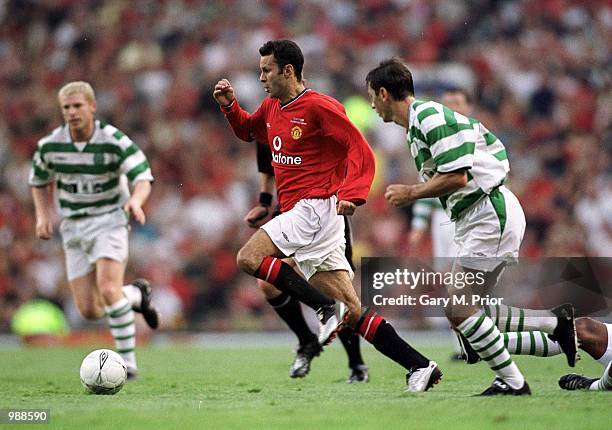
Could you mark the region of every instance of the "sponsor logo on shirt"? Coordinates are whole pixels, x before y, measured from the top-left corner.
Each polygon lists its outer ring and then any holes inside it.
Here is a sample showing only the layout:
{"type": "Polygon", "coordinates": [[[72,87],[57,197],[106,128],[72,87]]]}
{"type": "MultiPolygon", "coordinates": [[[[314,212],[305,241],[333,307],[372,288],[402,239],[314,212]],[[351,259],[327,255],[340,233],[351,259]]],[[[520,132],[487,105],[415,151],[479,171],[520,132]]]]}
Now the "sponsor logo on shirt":
{"type": "MultiPolygon", "coordinates": [[[[289,165],[298,165],[302,164],[302,160],[301,156],[295,156],[282,154],[280,151],[283,143],[281,138],[279,136],[275,136],[272,141],[272,148],[273,146],[272,156],[273,162],[278,164],[289,165]]],[[[300,137],[301,135],[301,129],[300,131],[300,137]]]]}

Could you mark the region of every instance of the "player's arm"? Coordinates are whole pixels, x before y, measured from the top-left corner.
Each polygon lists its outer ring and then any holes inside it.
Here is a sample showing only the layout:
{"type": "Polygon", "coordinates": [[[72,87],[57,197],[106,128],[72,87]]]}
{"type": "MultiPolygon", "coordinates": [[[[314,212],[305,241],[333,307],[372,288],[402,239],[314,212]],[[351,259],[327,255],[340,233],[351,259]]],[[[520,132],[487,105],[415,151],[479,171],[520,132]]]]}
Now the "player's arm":
{"type": "Polygon", "coordinates": [[[225,115],[236,136],[243,141],[250,142],[254,140],[265,142],[267,138],[267,131],[263,115],[262,105],[252,114],[250,114],[240,107],[236,98],[234,90],[229,80],[224,78],[217,82],[214,88],[213,96],[220,106],[221,110],[225,115]]]}
{"type": "Polygon", "coordinates": [[[472,126],[467,124],[460,124],[453,118],[439,112],[432,114],[439,116],[437,121],[418,122],[417,125],[428,146],[435,164],[436,172],[432,178],[424,183],[408,185],[398,184],[389,185],[385,193],[385,197],[393,206],[402,207],[417,199],[443,196],[451,193],[465,186],[468,181],[467,172],[473,165],[473,158],[475,147],[475,143],[478,137],[472,126]]]}
{"type": "Polygon", "coordinates": [[[123,208],[128,214],[134,217],[140,224],[144,224],[146,221],[146,217],[142,207],[148,199],[152,189],[151,182],[147,180],[141,180],[135,183],[130,198],[125,204],[123,208]]]}
{"type": "Polygon", "coordinates": [[[271,219],[274,211],[271,205],[275,186],[274,176],[264,173],[260,173],[260,192],[258,205],[252,208],[247,214],[244,219],[251,228],[258,228],[271,219]]]}
{"type": "Polygon", "coordinates": [[[43,145],[39,142],[33,157],[32,165],[30,170],[28,182],[31,187],[33,201],[35,209],[36,224],[35,228],[37,237],[41,239],[48,240],[52,237],[53,233],[51,201],[51,185],[54,179],[54,175],[52,170],[50,170],[42,154],[42,149],[43,145]]]}
{"type": "Polygon", "coordinates": [[[258,228],[270,220],[274,212],[272,206],[273,195],[275,188],[274,174],[272,164],[271,150],[267,144],[257,143],[257,158],[258,170],[260,173],[260,192],[258,205],[251,209],[247,214],[244,219],[251,228],[258,228]]]}
{"type": "Polygon", "coordinates": [[[151,192],[151,184],[154,180],[149,163],[145,155],[136,144],[124,136],[125,141],[123,142],[126,146],[123,156],[124,157],[120,166],[120,173],[125,174],[132,186],[130,197],[123,207],[128,216],[133,216],[136,221],[143,225],[147,221],[142,207],[147,200],[151,192]]]}
{"type": "Polygon", "coordinates": [[[388,186],[385,193],[385,197],[394,207],[403,207],[416,200],[424,198],[437,197],[443,196],[451,193],[463,187],[467,184],[467,169],[459,169],[461,170],[451,172],[443,173],[436,172],[432,178],[424,183],[404,185],[406,184],[393,184],[388,186]]]}
{"type": "Polygon", "coordinates": [[[35,228],[37,237],[44,240],[50,240],[53,234],[53,227],[51,219],[50,191],[51,187],[48,185],[42,186],[34,186],[31,188],[32,192],[33,201],[35,209],[36,224],[35,228]]]}
{"type": "Polygon", "coordinates": [[[372,150],[363,136],[356,127],[348,118],[343,110],[332,105],[323,104],[319,110],[319,116],[324,133],[332,138],[347,149],[347,164],[344,182],[338,192],[337,214],[342,215],[352,215],[357,207],[365,203],[373,181],[375,172],[375,158],[372,150]]]}

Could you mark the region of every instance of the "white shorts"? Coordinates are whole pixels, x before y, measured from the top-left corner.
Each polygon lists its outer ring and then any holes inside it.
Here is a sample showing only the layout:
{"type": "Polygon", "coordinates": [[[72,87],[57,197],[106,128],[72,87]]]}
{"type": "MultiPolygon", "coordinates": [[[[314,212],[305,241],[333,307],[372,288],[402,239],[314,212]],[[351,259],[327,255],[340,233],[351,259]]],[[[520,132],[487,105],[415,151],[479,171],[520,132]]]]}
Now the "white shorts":
{"type": "Polygon", "coordinates": [[[268,235],[280,251],[287,257],[292,256],[307,280],[318,271],[347,270],[352,279],[353,272],[345,255],[345,248],[346,244],[344,232],[345,225],[343,216],[337,214],[336,207],[337,198],[333,196],[327,199],[307,199],[301,200],[290,210],[277,216],[261,227],[268,235]]]}
{"type": "Polygon", "coordinates": [[[503,185],[481,200],[458,219],[455,224],[455,241],[459,247],[458,257],[460,266],[483,271],[493,271],[501,262],[508,263],[516,263],[519,253],[519,249],[524,235],[526,224],[525,217],[521,206],[515,195],[503,185]]]}
{"type": "Polygon", "coordinates": [[[66,218],[61,223],[60,228],[66,259],[66,266],[68,281],[89,274],[94,268],[95,262],[101,258],[107,258],[121,262],[126,261],[128,256],[128,219],[122,208],[109,213],[75,219],[66,218]]]}
{"type": "Polygon", "coordinates": [[[459,249],[455,242],[455,223],[451,221],[446,213],[443,209],[433,209],[431,215],[430,227],[432,239],[432,252],[434,258],[453,258],[457,256],[459,249]]]}

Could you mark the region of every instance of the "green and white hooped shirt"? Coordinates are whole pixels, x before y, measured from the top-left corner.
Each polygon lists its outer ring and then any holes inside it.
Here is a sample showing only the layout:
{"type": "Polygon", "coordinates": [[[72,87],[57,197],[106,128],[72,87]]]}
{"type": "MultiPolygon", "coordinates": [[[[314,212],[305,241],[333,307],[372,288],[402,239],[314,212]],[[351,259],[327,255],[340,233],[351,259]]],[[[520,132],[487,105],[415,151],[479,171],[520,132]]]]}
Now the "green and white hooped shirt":
{"type": "Polygon", "coordinates": [[[505,148],[501,141],[477,120],[462,115],[437,102],[414,100],[409,107],[409,125],[407,137],[409,147],[423,182],[431,179],[436,172],[449,172],[463,168],[467,169],[468,182],[466,186],[440,198],[440,202],[451,219],[456,220],[464,211],[472,206],[484,196],[488,195],[503,183],[510,169],[505,148]]]}
{"type": "Polygon", "coordinates": [[[39,141],[34,155],[29,178],[29,186],[44,186],[56,182],[55,198],[60,210],[62,217],[75,218],[106,213],[121,207],[129,196],[129,190],[122,178],[123,174],[131,184],[142,180],[153,181],[150,166],[143,152],[124,133],[113,126],[96,120],[94,132],[89,142],[79,143],[73,142],[67,125],[56,128],[52,133],[39,141]]]}

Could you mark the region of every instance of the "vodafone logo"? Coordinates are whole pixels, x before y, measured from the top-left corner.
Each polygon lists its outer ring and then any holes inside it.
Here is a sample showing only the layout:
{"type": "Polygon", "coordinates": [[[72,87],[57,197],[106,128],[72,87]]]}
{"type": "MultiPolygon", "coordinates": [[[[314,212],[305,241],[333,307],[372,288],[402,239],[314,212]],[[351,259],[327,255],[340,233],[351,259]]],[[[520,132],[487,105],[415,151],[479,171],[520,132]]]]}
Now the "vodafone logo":
{"type": "Polygon", "coordinates": [[[302,164],[302,158],[299,156],[295,156],[285,155],[280,152],[282,145],[282,139],[278,136],[273,137],[272,145],[273,149],[272,154],[273,163],[274,162],[278,164],[289,165],[298,165],[302,164]]]}
{"type": "Polygon", "coordinates": [[[279,136],[275,136],[272,143],[274,150],[278,151],[281,149],[282,145],[282,141],[280,137],[279,136]]]}

